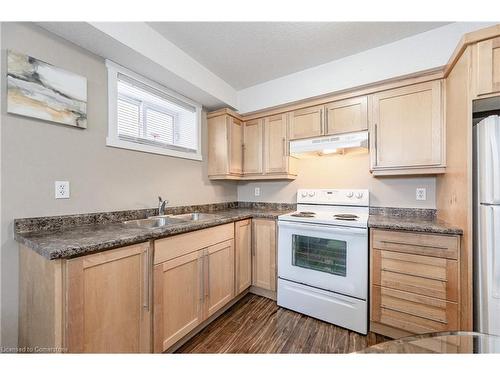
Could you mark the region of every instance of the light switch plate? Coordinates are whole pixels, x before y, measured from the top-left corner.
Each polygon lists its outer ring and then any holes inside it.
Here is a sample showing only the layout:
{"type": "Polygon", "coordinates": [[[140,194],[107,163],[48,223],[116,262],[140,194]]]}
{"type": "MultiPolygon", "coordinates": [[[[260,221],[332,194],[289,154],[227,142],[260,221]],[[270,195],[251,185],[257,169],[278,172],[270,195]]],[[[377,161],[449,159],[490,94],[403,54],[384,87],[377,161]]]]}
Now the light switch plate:
{"type": "Polygon", "coordinates": [[[260,187],[255,187],[254,191],[254,195],[256,196],[260,196],[260,187]]]}
{"type": "Polygon", "coordinates": [[[55,181],[55,199],[69,199],[70,197],[70,188],[69,181],[55,181]]]}
{"type": "Polygon", "coordinates": [[[425,201],[426,199],[426,189],[424,188],[417,188],[416,191],[416,200],[420,200],[425,201]]]}

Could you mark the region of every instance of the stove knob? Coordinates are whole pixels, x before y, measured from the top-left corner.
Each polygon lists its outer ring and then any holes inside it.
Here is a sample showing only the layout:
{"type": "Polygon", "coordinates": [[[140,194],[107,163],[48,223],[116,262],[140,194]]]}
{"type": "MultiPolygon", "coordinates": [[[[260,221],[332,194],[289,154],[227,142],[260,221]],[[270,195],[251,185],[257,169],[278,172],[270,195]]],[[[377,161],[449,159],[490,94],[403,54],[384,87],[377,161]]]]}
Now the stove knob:
{"type": "Polygon", "coordinates": [[[360,199],[363,198],[363,193],[360,192],[356,194],[356,198],[360,199]]]}
{"type": "Polygon", "coordinates": [[[302,192],[301,195],[301,197],[306,197],[307,195],[307,193],[306,192],[302,192]]]}
{"type": "Polygon", "coordinates": [[[309,197],[314,197],[315,196],[315,192],[309,192],[308,196],[309,194],[309,197]]]}
{"type": "Polygon", "coordinates": [[[349,198],[351,198],[355,195],[354,194],[353,192],[349,192],[345,195],[349,198]]]}

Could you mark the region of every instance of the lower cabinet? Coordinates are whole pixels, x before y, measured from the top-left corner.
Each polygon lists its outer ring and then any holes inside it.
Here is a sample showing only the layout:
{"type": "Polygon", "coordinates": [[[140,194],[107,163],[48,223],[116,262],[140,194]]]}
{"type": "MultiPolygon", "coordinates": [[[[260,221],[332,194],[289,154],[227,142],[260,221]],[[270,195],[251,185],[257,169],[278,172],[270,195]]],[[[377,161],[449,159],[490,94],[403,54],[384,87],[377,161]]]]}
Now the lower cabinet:
{"type": "Polygon", "coordinates": [[[67,297],[66,304],[66,345],[70,353],[123,353],[150,352],[150,317],[151,313],[150,292],[150,251],[149,242],[77,258],[67,261],[66,268],[67,297]]]}
{"type": "Polygon", "coordinates": [[[160,353],[167,350],[232,300],[235,294],[235,279],[234,224],[231,223],[215,227],[179,235],[155,241],[154,278],[154,320],[153,324],[154,352],[160,353]]]}
{"type": "Polygon", "coordinates": [[[397,338],[407,335],[441,331],[459,330],[460,274],[460,236],[379,230],[371,230],[371,301],[370,330],[390,337],[397,338]]]}
{"type": "Polygon", "coordinates": [[[214,245],[206,249],[205,264],[206,274],[204,282],[205,292],[206,308],[205,319],[211,316],[231,300],[234,296],[234,241],[230,240],[225,242],[214,245]]]}
{"type": "Polygon", "coordinates": [[[274,220],[264,219],[252,219],[252,234],[253,238],[252,245],[252,266],[253,270],[252,281],[252,286],[269,291],[274,292],[276,291],[276,224],[274,220]]]}
{"type": "Polygon", "coordinates": [[[20,250],[19,345],[29,347],[62,348],[71,353],[119,353],[164,352],[231,303],[235,297],[253,285],[262,291],[276,292],[276,227],[274,219],[248,219],[160,239],[66,260],[49,260],[22,245],[20,250]]]}
{"type": "Polygon", "coordinates": [[[250,219],[235,222],[235,294],[238,295],[246,289],[250,287],[252,283],[252,255],[251,251],[252,241],[252,220],[250,219]]]}
{"type": "Polygon", "coordinates": [[[154,266],[154,299],[155,303],[154,322],[154,352],[162,352],[167,349],[197,326],[203,321],[203,301],[204,297],[203,280],[203,269],[204,249],[165,262],[154,266]]]}

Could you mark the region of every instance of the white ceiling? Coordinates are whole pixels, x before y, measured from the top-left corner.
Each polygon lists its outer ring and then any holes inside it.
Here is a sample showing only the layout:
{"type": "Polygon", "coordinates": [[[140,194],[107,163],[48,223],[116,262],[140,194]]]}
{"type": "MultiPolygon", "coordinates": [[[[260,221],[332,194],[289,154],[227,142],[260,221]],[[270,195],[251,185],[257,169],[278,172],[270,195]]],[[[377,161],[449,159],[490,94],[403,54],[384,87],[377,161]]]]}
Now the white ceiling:
{"type": "Polygon", "coordinates": [[[445,25],[450,22],[150,22],[150,26],[233,87],[239,90],[267,81],[364,51],[445,25]]]}

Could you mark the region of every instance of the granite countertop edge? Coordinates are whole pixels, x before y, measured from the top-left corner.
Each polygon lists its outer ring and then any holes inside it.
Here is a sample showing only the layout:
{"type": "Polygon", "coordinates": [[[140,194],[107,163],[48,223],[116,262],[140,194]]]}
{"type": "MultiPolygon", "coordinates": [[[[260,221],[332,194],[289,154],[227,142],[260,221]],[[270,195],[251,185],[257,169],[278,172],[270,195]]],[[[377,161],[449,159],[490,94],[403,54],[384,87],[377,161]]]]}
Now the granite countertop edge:
{"type": "MultiPolygon", "coordinates": [[[[220,211],[213,212],[217,217],[210,219],[169,225],[164,227],[151,229],[145,228],[129,228],[118,222],[80,225],[49,230],[21,231],[15,233],[15,240],[49,260],[67,259],[131,245],[151,240],[155,240],[175,235],[208,228],[250,218],[259,218],[276,219],[280,215],[294,211],[290,209],[236,208],[228,208],[220,211]]],[[[369,215],[368,228],[452,235],[463,235],[463,230],[437,219],[434,215],[422,216],[403,214],[399,211],[387,211],[381,212],[374,212],[369,215]]]]}
{"type": "Polygon", "coordinates": [[[463,230],[460,228],[449,224],[441,220],[434,218],[406,217],[402,217],[386,215],[369,215],[368,227],[372,229],[381,229],[418,232],[425,233],[451,235],[463,235],[463,230]]]}
{"type": "Polygon", "coordinates": [[[153,229],[143,228],[126,228],[120,223],[93,225],[83,225],[71,228],[62,228],[58,230],[49,231],[15,232],[14,239],[22,244],[49,260],[68,259],[131,245],[151,240],[155,240],[180,234],[208,228],[250,218],[261,218],[274,219],[290,210],[283,211],[246,209],[242,212],[236,208],[220,212],[214,212],[217,217],[212,219],[181,223],[153,229]],[[71,245],[63,243],[59,244],[49,237],[59,236],[63,233],[70,233],[76,231],[80,231],[88,236],[94,233],[96,229],[104,232],[116,230],[120,232],[120,236],[112,239],[107,238],[102,240],[98,238],[94,241],[90,240],[81,245],[77,240],[71,245]]]}

